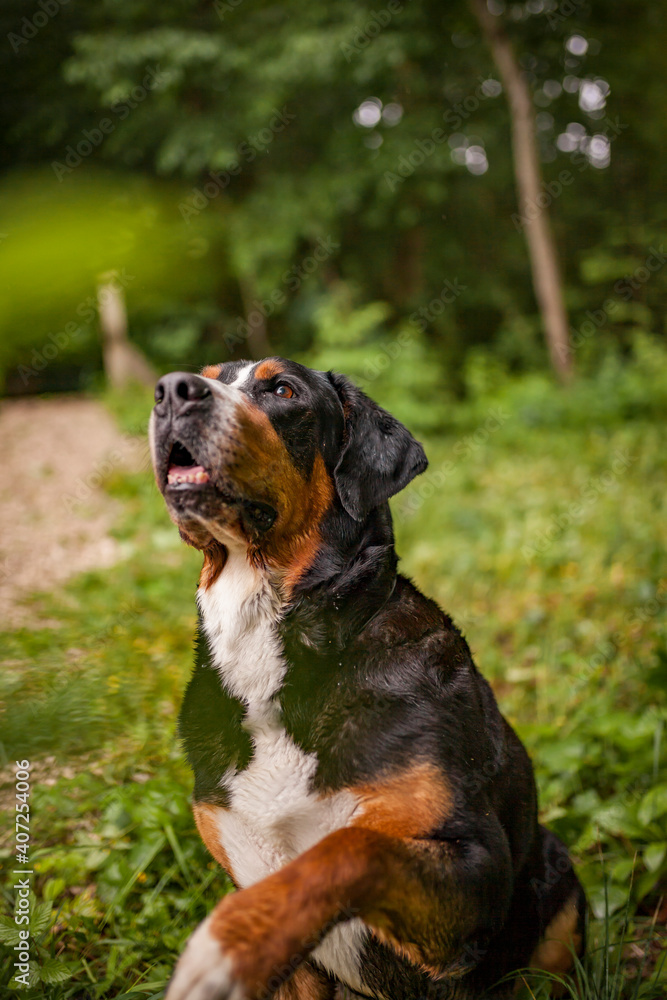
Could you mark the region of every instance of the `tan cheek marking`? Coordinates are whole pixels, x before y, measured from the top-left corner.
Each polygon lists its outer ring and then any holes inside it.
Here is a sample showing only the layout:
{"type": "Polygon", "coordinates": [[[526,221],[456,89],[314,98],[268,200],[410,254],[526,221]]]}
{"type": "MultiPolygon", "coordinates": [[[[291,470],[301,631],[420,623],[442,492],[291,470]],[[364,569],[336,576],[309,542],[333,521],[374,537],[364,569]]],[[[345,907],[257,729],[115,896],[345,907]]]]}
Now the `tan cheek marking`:
{"type": "Polygon", "coordinates": [[[220,374],[222,367],[221,363],[217,365],[205,366],[201,372],[201,376],[212,379],[217,379],[220,374]]]}
{"type": "Polygon", "coordinates": [[[279,362],[273,359],[267,359],[259,364],[254,373],[255,379],[260,380],[269,379],[284,372],[284,366],[279,362]]]}
{"type": "Polygon", "coordinates": [[[226,871],[236,884],[236,879],[227,855],[221,843],[216,817],[217,812],[222,808],[208,803],[193,803],[193,812],[196,824],[201,838],[210,853],[226,871]]]}
{"type": "MultiPolygon", "coordinates": [[[[296,585],[314,563],[321,544],[321,537],[319,531],[315,530],[298,544],[284,546],[284,557],[289,563],[289,567],[285,575],[283,583],[286,598],[290,597],[296,585]],[[292,549],[295,549],[294,555],[290,558],[292,549]]],[[[282,565],[280,557],[283,553],[277,551],[275,561],[282,565]]]]}
{"type": "Polygon", "coordinates": [[[321,537],[319,527],[325,513],[331,506],[333,499],[333,484],[325,466],[322,456],[318,454],[315,461],[310,479],[300,497],[295,497],[306,516],[306,522],[300,533],[284,537],[276,547],[274,558],[277,564],[287,569],[284,580],[284,585],[288,598],[297,583],[314,563],[321,544],[321,537]]]}
{"type": "Polygon", "coordinates": [[[442,823],[452,811],[451,792],[441,771],[429,763],[420,763],[378,782],[359,785],[349,790],[360,799],[359,817],[353,825],[361,826],[392,837],[405,838],[417,838],[425,836],[442,823]]]}
{"type": "Polygon", "coordinates": [[[223,569],[227,560],[228,553],[226,548],[221,544],[217,542],[213,542],[204,552],[204,561],[200,575],[199,581],[199,585],[202,589],[206,590],[216,581],[223,569]]]}
{"type": "Polygon", "coordinates": [[[276,507],[278,514],[274,525],[267,537],[260,545],[260,554],[271,564],[284,572],[284,586],[288,596],[295,584],[315,559],[320,543],[319,526],[326,510],[330,509],[334,494],[333,485],[321,455],[316,456],[312,472],[308,480],[296,469],[287,449],[265,413],[247,400],[238,407],[237,456],[229,468],[230,478],[240,492],[267,502],[276,507]]]}
{"type": "Polygon", "coordinates": [[[249,401],[243,401],[237,407],[238,427],[235,437],[238,443],[237,457],[230,468],[230,476],[235,484],[246,489],[249,496],[268,500],[272,494],[282,501],[277,521],[285,521],[289,514],[285,509],[288,496],[301,495],[304,487],[304,480],[292,462],[285,446],[273,427],[267,415],[249,401]]]}
{"type": "Polygon", "coordinates": [[[530,967],[561,974],[566,973],[573,966],[573,952],[579,955],[582,942],[581,936],[578,932],[579,917],[575,895],[573,895],[556,915],[547,928],[543,939],[534,951],[529,963],[530,967]]]}
{"type": "Polygon", "coordinates": [[[333,490],[321,456],[317,457],[310,478],[306,481],[294,465],[288,451],[265,413],[248,402],[239,408],[238,457],[231,470],[231,478],[239,488],[247,490],[247,495],[267,500],[277,507],[278,515],[265,551],[269,558],[274,558],[283,565],[280,557],[285,555],[284,546],[288,546],[288,557],[294,538],[311,534],[319,522],[324,511],[331,501],[333,490]]]}

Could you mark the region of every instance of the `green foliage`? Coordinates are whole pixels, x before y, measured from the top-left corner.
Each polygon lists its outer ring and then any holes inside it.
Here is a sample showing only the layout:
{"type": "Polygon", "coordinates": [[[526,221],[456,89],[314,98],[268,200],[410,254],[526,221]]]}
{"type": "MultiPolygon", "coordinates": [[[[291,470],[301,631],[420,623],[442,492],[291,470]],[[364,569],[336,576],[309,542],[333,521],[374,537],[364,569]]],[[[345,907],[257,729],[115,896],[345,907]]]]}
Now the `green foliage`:
{"type": "MultiPolygon", "coordinates": [[[[157,322],[166,308],[165,291],[169,287],[169,303],[186,301],[191,297],[205,295],[212,281],[217,258],[211,254],[194,269],[190,266],[190,240],[203,237],[201,226],[186,233],[172,214],[173,188],[146,183],[143,179],[92,173],[79,178],[75,184],[53,188],[53,178],[43,171],[7,176],[0,185],[0,201],[5,225],[12,235],[0,241],[0,268],[6,285],[0,308],[0,374],[9,366],[18,367],[23,387],[29,386],[31,378],[50,364],[99,362],[100,347],[97,330],[98,286],[112,279],[126,296],[129,311],[140,323],[157,322]]],[[[173,346],[188,347],[183,333],[173,346]]],[[[194,309],[187,318],[194,324],[198,314],[194,309]]],[[[159,339],[151,353],[160,357],[159,339]]]]}
{"type": "MultiPolygon", "coordinates": [[[[198,838],[188,803],[189,782],[177,750],[166,751],[159,761],[150,754],[141,758],[141,772],[131,765],[136,746],[119,751],[107,746],[101,756],[75,759],[76,779],[61,777],[52,788],[36,782],[31,804],[44,835],[33,856],[41,903],[31,897],[30,945],[32,989],[20,990],[27,1000],[117,996],[129,989],[136,996],[161,993],[172,968],[174,954],[180,952],[194,924],[201,920],[230,885],[210,859],[198,838]]],[[[10,987],[17,929],[10,914],[14,899],[9,883],[2,896],[6,914],[0,921],[0,970],[0,981],[10,987]]]]}
{"type": "MultiPolygon", "coordinates": [[[[127,292],[132,334],[160,367],[187,356],[192,365],[248,355],[252,347],[242,329],[254,310],[263,310],[271,351],[288,355],[321,352],[321,294],[335,292],[340,281],[358,288],[357,304],[381,303],[389,343],[399,337],[417,313],[423,344],[409,362],[445,372],[448,390],[462,390],[462,370],[470,348],[489,347],[513,370],[541,370],[547,365],[542,332],[533,297],[522,225],[517,222],[507,107],[493,64],[466,2],[442,5],[420,0],[389,10],[343,0],[309,3],[244,0],[243,5],[170,2],[155,10],[128,0],[106,5],[83,0],[54,16],[46,28],[17,43],[26,13],[18,0],[7,0],[0,17],[4,37],[13,38],[0,55],[8,84],[0,121],[9,142],[0,162],[21,167],[20,175],[0,177],[4,239],[0,253],[8,293],[0,317],[3,366],[23,365],[65,322],[78,321],[77,307],[94,292],[100,270],[128,268],[137,278],[127,292]],[[383,103],[384,117],[364,127],[352,115],[368,99],[383,103]],[[469,146],[483,146],[490,167],[473,174],[461,160],[469,146]],[[323,260],[313,257],[323,240],[330,248],[323,260]]],[[[516,4],[502,16],[534,95],[545,190],[560,249],[577,364],[585,370],[615,347],[623,359],[638,329],[663,337],[667,278],[661,241],[667,209],[661,167],[666,128],[660,79],[665,12],[658,6],[576,4],[571,12],[516,4]],[[610,164],[595,166],[566,131],[571,126],[610,142],[610,164]],[[608,86],[603,108],[582,109],[578,87],[580,82],[608,86]],[[568,51],[570,36],[581,36],[587,50],[568,51]]],[[[94,371],[101,361],[88,327],[74,357],[94,371]]]]}
{"type": "Polygon", "coordinates": [[[458,409],[457,421],[479,422],[490,401],[516,416],[518,423],[535,428],[609,426],[629,420],[645,418],[659,420],[667,416],[667,353],[661,341],[642,332],[635,332],[625,357],[612,349],[581,373],[573,385],[565,392],[556,387],[546,373],[534,372],[519,378],[511,377],[505,364],[494,353],[479,349],[468,354],[462,378],[466,389],[466,405],[458,409]]]}
{"type": "Polygon", "coordinates": [[[419,433],[428,433],[446,425],[449,397],[444,371],[437,354],[417,325],[406,322],[397,327],[388,328],[389,309],[385,303],[377,302],[355,307],[353,290],[344,285],[339,285],[334,295],[324,298],[314,313],[315,333],[313,348],[305,355],[297,355],[296,359],[315,369],[343,372],[370,395],[380,400],[389,400],[393,412],[419,433]]]}

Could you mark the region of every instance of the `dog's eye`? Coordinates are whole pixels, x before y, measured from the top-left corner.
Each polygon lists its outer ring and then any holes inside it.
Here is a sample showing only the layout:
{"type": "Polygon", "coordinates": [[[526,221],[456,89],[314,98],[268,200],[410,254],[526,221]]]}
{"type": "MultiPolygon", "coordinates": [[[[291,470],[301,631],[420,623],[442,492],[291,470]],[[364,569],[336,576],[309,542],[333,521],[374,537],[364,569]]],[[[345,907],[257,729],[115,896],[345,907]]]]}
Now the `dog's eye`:
{"type": "Polygon", "coordinates": [[[287,385],[281,382],[274,390],[274,394],[283,398],[289,399],[293,397],[294,393],[292,389],[287,385]]]}

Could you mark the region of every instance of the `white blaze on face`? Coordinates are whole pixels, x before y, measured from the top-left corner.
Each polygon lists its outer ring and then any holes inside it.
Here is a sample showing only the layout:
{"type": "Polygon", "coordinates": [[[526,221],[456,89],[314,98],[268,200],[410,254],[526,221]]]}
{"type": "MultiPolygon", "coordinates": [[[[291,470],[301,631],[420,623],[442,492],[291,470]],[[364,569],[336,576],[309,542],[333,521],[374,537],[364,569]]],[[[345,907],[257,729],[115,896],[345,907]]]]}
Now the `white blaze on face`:
{"type": "Polygon", "coordinates": [[[257,362],[253,362],[243,367],[238,373],[235,379],[230,384],[231,387],[237,388],[245,384],[251,371],[255,368],[257,362]]]}

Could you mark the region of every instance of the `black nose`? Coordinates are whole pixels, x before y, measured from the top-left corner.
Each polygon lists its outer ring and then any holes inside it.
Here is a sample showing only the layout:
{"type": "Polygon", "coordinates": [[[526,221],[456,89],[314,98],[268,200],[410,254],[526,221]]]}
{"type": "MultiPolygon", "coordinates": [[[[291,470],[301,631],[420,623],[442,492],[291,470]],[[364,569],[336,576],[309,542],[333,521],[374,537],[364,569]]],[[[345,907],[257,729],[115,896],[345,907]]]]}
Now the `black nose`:
{"type": "Polygon", "coordinates": [[[156,410],[160,414],[171,411],[174,416],[192,408],[212,394],[203,377],[189,373],[174,372],[162,377],[158,382],[155,389],[156,410]]]}

